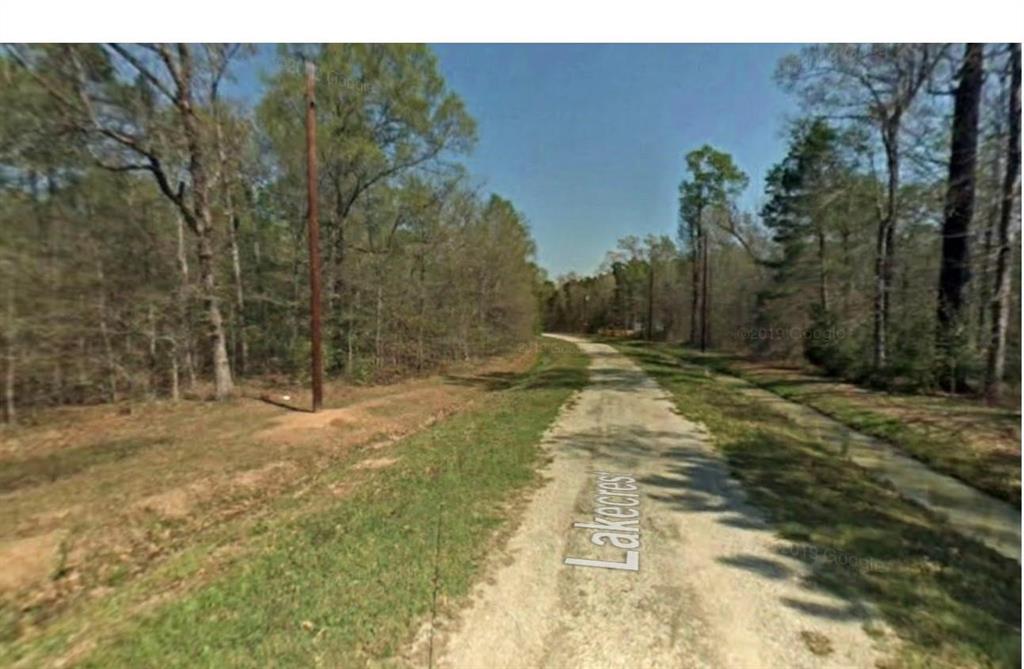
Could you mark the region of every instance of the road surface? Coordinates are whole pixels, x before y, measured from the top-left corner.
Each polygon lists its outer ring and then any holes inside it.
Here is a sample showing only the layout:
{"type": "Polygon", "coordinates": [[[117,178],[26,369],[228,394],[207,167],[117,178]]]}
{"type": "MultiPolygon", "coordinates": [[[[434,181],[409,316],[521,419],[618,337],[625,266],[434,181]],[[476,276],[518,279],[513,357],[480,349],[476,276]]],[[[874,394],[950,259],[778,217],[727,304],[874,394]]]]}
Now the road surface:
{"type": "Polygon", "coordinates": [[[711,447],[702,428],[678,415],[666,393],[634,364],[609,346],[563,336],[576,343],[591,357],[591,383],[567,406],[544,439],[553,460],[545,471],[548,481],[529,501],[523,520],[457,620],[442,622],[421,634],[416,653],[433,666],[463,669],[513,667],[871,667],[890,650],[880,646],[890,634],[868,636],[863,627],[871,617],[866,607],[828,595],[805,582],[806,567],[792,556],[791,546],[774,537],[711,447]]]}

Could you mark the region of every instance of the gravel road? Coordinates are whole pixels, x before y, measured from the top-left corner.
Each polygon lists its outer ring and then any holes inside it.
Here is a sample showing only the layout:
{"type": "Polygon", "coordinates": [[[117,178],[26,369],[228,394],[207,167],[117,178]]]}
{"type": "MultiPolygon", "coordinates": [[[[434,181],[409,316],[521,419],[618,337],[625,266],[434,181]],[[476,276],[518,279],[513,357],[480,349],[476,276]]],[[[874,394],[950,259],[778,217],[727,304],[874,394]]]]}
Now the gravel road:
{"type": "Polygon", "coordinates": [[[790,545],[774,537],[708,442],[706,431],[678,415],[667,394],[636,365],[609,346],[564,336],[590,355],[591,383],[566,407],[544,440],[553,462],[545,469],[546,484],[530,498],[521,522],[457,619],[439,621],[419,635],[415,663],[462,669],[513,667],[872,667],[891,650],[891,637],[865,607],[818,590],[806,581],[807,570],[790,545]],[[605,563],[601,566],[578,566],[580,560],[605,563]]]}

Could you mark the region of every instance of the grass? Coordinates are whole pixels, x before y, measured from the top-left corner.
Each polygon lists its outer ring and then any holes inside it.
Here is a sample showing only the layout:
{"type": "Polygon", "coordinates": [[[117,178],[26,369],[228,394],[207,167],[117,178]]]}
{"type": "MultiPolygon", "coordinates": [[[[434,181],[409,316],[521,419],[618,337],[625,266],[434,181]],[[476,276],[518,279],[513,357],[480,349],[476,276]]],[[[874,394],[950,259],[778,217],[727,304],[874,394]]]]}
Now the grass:
{"type": "Polygon", "coordinates": [[[754,503],[769,513],[780,535],[801,547],[794,555],[808,562],[814,582],[852,601],[869,601],[901,641],[897,663],[903,667],[1019,667],[1021,595],[1020,565],[977,542],[961,537],[932,513],[899,497],[889,486],[868,476],[856,465],[830,451],[789,420],[704,374],[702,368],[680,363],[676,348],[619,343],[616,347],[633,358],[673,396],[682,415],[705,424],[754,503]]]}
{"type": "Polygon", "coordinates": [[[42,455],[37,457],[30,457],[8,463],[0,470],[0,494],[12,492],[20,488],[52,482],[72,476],[92,467],[115,462],[125,459],[144,449],[164,445],[169,441],[159,437],[136,437],[80,446],[42,455]]]}
{"type": "Polygon", "coordinates": [[[684,361],[707,366],[719,372],[738,376],[786,399],[809,406],[861,432],[886,440],[936,470],[959,479],[1002,500],[1021,506],[1020,414],[1011,410],[986,406],[979,401],[946,396],[906,395],[866,391],[836,381],[766,366],[744,364],[742,360],[719,354],[705,354],[685,349],[678,349],[674,352],[684,361]]]}
{"type": "MultiPolygon", "coordinates": [[[[288,498],[248,530],[259,538],[244,557],[231,560],[215,578],[160,605],[143,607],[144,614],[128,615],[127,603],[106,602],[88,632],[94,644],[81,661],[85,667],[286,666],[364,666],[382,661],[398,651],[438,601],[441,606],[466,594],[481,569],[496,531],[514,514],[510,502],[536,482],[540,437],[570,393],[586,383],[585,356],[570,344],[544,339],[536,366],[526,374],[502,380],[503,389],[492,392],[474,407],[391,446],[386,454],[397,462],[380,470],[355,470],[354,460],[325,471],[316,488],[336,492],[307,499],[288,498]]],[[[61,639],[40,640],[37,654],[68,653],[74,635],[66,632],[61,639]]],[[[194,573],[199,546],[162,570],[194,573]]]]}
{"type": "MultiPolygon", "coordinates": [[[[288,411],[253,397],[262,395],[309,404],[300,390],[262,378],[249,379],[241,388],[244,395],[229,401],[145,401],[39,410],[18,426],[0,426],[0,566],[0,667],[9,653],[18,653],[68,620],[69,629],[88,616],[81,611],[97,609],[98,600],[117,599],[128,589],[139,602],[176,585],[145,578],[167,561],[195,547],[236,550],[253,542],[242,530],[252,517],[260,517],[281,498],[301,492],[318,481],[324,470],[352,465],[370,443],[382,446],[424,428],[428,423],[464,410],[488,394],[487,388],[449,383],[438,374],[381,386],[354,386],[338,379],[328,381],[324,412],[288,411]],[[136,592],[132,584],[141,578],[145,584],[136,592]]],[[[502,355],[457,363],[449,373],[507,375],[514,381],[536,362],[539,339],[502,355]]]]}

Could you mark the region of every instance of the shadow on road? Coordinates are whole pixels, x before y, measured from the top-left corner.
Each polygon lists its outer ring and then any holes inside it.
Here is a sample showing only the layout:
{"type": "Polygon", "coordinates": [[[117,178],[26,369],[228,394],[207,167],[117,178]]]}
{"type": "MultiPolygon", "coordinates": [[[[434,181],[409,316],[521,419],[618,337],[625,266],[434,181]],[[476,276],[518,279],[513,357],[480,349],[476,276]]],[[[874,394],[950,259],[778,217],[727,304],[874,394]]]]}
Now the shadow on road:
{"type": "Polygon", "coordinates": [[[868,600],[898,635],[924,647],[955,647],[952,657],[977,657],[981,665],[1018,666],[1020,647],[1020,567],[1016,562],[953,530],[932,512],[898,496],[889,484],[877,479],[839,455],[783,415],[715,381],[702,370],[645,350],[634,356],[663,387],[672,391],[682,412],[708,423],[720,451],[743,486],[727,476],[720,460],[684,443],[672,448],[668,469],[641,481],[653,497],[685,510],[718,514],[716,522],[746,529],[774,529],[783,540],[776,548],[780,560],[740,553],[721,559],[724,564],[773,580],[798,577],[809,598],[779,597],[782,604],[826,620],[849,620],[863,617],[868,600]],[[836,606],[813,601],[814,592],[836,595],[847,604],[836,606]],[[806,565],[806,576],[800,577],[786,565],[794,560],[806,565]]]}

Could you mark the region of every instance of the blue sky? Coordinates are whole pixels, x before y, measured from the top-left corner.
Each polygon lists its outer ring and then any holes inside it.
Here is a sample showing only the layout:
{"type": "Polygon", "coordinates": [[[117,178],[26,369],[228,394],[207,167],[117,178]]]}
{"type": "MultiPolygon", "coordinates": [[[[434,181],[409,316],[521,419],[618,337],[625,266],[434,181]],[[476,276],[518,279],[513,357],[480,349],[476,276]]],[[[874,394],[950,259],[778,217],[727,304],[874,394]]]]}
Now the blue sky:
{"type": "MultiPolygon", "coordinates": [[[[798,48],[784,45],[434,45],[443,73],[451,88],[461,96],[478,123],[479,144],[466,161],[475,179],[486,188],[511,200],[527,218],[538,245],[538,261],[553,277],[572,270],[585,274],[595,270],[619,237],[652,233],[676,235],[677,187],[683,175],[683,155],[706,142],[731,153],[739,166],[751,176],[751,184],[740,203],[749,209],[759,205],[765,172],[785,151],[781,133],[787,115],[796,111],[796,102],[779,90],[771,77],[779,57],[798,48]]],[[[239,83],[244,89],[256,84],[256,76],[247,71],[239,83]]],[[[270,61],[265,50],[259,59],[264,66],[270,61]]]]}

